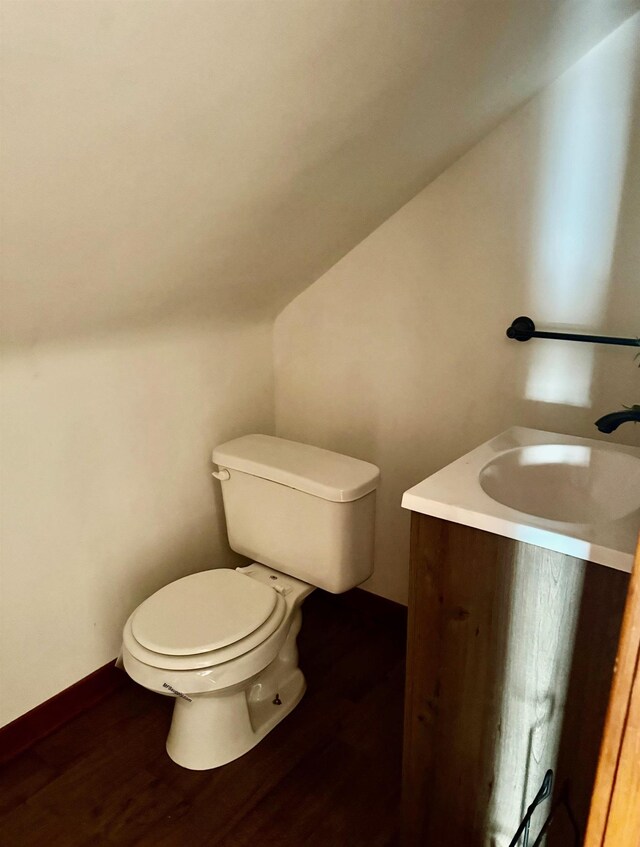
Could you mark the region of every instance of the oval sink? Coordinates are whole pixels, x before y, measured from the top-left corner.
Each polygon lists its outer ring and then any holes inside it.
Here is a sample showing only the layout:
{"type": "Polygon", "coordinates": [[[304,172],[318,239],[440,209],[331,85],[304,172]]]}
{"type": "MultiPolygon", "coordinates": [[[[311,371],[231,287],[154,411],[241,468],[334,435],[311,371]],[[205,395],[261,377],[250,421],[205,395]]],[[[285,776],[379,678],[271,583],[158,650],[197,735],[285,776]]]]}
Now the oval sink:
{"type": "Polygon", "coordinates": [[[511,449],[503,453],[484,466],[479,475],[480,486],[492,499],[517,511],[560,522],[586,524],[617,520],[640,508],[640,459],[628,454],[590,446],[557,444],[540,444],[511,449]]]}

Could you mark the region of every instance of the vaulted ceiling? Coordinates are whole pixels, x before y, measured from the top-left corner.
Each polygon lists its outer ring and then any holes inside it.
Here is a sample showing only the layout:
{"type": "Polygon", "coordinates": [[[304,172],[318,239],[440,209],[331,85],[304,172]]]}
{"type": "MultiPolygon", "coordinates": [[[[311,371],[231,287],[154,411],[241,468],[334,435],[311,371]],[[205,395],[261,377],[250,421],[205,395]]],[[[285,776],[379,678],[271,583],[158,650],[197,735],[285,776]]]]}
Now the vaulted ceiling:
{"type": "Polygon", "coordinates": [[[638,8],[637,0],[226,0],[55,0],[3,3],[3,339],[16,344],[203,317],[227,323],[271,317],[509,113],[564,70],[638,8]]]}

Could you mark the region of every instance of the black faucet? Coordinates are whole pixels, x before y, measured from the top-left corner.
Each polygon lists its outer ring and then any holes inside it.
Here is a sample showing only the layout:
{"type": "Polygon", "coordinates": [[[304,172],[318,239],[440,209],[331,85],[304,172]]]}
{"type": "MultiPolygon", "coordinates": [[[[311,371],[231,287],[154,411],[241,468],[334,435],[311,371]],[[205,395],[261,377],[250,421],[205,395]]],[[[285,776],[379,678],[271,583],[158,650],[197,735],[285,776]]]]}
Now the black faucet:
{"type": "Polygon", "coordinates": [[[607,414],[597,420],[595,424],[599,431],[607,434],[612,432],[616,429],[623,423],[631,421],[636,422],[640,422],[640,405],[634,405],[629,408],[620,411],[607,414]]]}

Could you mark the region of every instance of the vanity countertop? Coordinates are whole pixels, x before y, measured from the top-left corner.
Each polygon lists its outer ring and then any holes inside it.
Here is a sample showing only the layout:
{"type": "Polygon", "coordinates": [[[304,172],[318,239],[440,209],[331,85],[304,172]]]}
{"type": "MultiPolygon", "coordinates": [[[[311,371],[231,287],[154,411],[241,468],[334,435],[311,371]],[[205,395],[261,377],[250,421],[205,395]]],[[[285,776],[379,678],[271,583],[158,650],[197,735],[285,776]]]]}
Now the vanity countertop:
{"type": "Polygon", "coordinates": [[[640,448],[521,427],[512,427],[433,474],[404,493],[401,504],[406,509],[475,528],[625,571],[630,572],[640,527],[640,448]],[[564,513],[571,516],[564,520],[556,519],[564,513]]]}

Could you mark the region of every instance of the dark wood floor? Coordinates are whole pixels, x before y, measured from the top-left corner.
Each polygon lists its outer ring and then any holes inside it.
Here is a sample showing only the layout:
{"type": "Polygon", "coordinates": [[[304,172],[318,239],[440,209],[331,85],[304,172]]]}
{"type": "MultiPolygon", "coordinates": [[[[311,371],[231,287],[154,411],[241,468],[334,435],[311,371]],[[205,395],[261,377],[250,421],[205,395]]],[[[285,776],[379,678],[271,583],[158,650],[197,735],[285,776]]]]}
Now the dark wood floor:
{"type": "Polygon", "coordinates": [[[22,847],[61,847],[122,845],[236,847],[259,845],[321,847],[389,847],[398,843],[403,690],[406,619],[401,608],[370,599],[357,590],[339,598],[316,591],[303,605],[303,626],[299,639],[301,663],[309,687],[301,704],[256,748],[237,761],[214,771],[192,772],[176,766],[163,750],[173,702],[130,683],[5,766],[0,774],[0,843],[22,847]]]}

